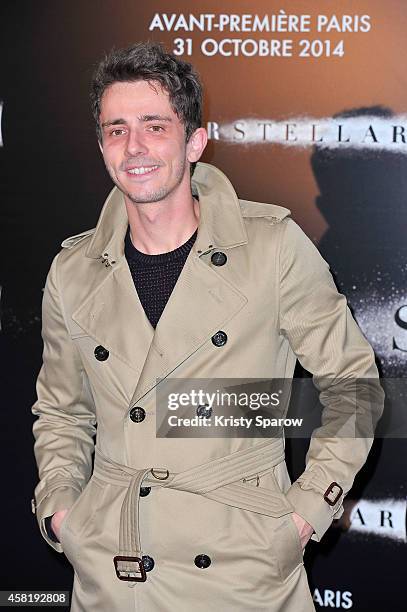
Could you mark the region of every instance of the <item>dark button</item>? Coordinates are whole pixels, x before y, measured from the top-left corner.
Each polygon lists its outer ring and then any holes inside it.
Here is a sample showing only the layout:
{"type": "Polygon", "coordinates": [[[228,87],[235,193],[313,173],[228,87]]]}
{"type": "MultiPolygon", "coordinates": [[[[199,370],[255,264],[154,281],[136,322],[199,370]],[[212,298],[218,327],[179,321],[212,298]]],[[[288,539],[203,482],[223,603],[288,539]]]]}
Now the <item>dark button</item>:
{"type": "Polygon", "coordinates": [[[227,341],[227,335],[226,333],[222,331],[218,331],[213,335],[211,339],[213,344],[218,347],[225,345],[227,341]]]}
{"type": "Polygon", "coordinates": [[[226,263],[227,259],[227,257],[225,253],[221,252],[214,252],[211,257],[211,261],[213,265],[218,266],[222,266],[226,263]]]}
{"type": "Polygon", "coordinates": [[[130,418],[133,422],[137,423],[142,422],[145,418],[146,414],[144,409],[141,407],[133,407],[130,412],[130,418]]]}
{"type": "Polygon", "coordinates": [[[151,571],[154,567],[155,563],[153,558],[147,555],[143,555],[142,558],[143,565],[146,572],[147,572],[151,571]]]}
{"type": "Polygon", "coordinates": [[[211,416],[212,412],[212,408],[205,404],[203,405],[199,405],[197,408],[196,412],[197,416],[205,418],[209,418],[211,416]]]}
{"type": "Polygon", "coordinates": [[[140,487],[140,496],[143,497],[147,496],[150,492],[151,491],[151,487],[142,487],[144,486],[140,487]]]}
{"type": "Polygon", "coordinates": [[[195,557],[194,562],[197,567],[202,569],[206,569],[211,564],[211,560],[209,556],[205,554],[200,554],[195,557]]]}
{"type": "Polygon", "coordinates": [[[96,359],[100,361],[104,361],[108,359],[109,355],[109,351],[104,347],[100,345],[95,348],[94,353],[96,359]]]}

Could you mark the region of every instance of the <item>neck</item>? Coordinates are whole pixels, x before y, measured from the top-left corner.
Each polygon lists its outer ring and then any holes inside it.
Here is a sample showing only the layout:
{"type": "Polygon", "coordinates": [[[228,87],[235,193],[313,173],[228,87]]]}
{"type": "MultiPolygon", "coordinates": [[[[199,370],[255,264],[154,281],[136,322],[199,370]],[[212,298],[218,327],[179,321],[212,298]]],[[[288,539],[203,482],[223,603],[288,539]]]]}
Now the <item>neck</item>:
{"type": "Polygon", "coordinates": [[[138,250],[144,253],[154,255],[174,250],[183,244],[190,238],[197,228],[199,220],[199,202],[195,200],[190,191],[185,198],[180,197],[177,201],[168,198],[162,201],[149,203],[135,204],[125,197],[126,207],[129,221],[131,241],[138,250]]]}

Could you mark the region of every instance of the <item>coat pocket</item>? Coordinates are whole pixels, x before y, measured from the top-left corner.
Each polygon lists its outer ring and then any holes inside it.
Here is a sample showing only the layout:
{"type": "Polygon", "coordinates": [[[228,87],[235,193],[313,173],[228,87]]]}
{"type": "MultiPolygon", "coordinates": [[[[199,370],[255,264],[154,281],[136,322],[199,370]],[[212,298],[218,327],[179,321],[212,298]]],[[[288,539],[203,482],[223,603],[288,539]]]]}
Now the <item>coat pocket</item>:
{"type": "Polygon", "coordinates": [[[279,519],[275,519],[276,523],[272,533],[272,552],[275,557],[277,566],[281,580],[284,581],[288,580],[298,567],[303,564],[303,551],[299,534],[291,513],[284,516],[279,519]]]}
{"type": "Polygon", "coordinates": [[[103,484],[99,482],[93,475],[85,487],[82,492],[68,511],[61,525],[60,532],[60,541],[65,555],[75,568],[75,561],[80,557],[83,541],[91,526],[98,508],[102,501],[103,484]]]}
{"type": "MultiPolygon", "coordinates": [[[[304,552],[298,530],[292,516],[294,511],[282,513],[272,518],[271,523],[271,540],[270,544],[272,554],[275,560],[275,566],[277,567],[279,576],[282,581],[288,580],[298,567],[303,564],[303,558],[304,552]]],[[[275,467],[272,470],[260,478],[260,485],[273,491],[286,500],[285,494],[281,487],[275,474],[275,467]]]]}

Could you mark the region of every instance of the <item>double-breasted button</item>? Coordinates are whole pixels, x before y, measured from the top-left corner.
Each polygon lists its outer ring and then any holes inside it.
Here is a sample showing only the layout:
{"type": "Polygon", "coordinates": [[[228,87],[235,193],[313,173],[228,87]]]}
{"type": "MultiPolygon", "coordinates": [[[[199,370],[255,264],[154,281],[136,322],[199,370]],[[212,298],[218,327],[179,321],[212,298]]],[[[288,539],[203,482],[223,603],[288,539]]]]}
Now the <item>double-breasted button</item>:
{"type": "Polygon", "coordinates": [[[143,555],[142,558],[143,565],[146,572],[147,572],[151,571],[154,567],[155,563],[153,558],[147,555],[143,555]]]}
{"type": "Polygon", "coordinates": [[[211,260],[212,264],[216,266],[222,266],[226,263],[227,259],[227,257],[225,253],[219,251],[212,253],[211,260]]]}
{"type": "Polygon", "coordinates": [[[109,351],[104,347],[100,345],[95,348],[94,353],[96,359],[100,361],[104,361],[108,359],[109,355],[109,351]]]}
{"type": "Polygon", "coordinates": [[[212,414],[212,408],[205,404],[203,405],[199,405],[197,408],[196,413],[198,417],[207,418],[209,418],[212,414]]]}
{"type": "Polygon", "coordinates": [[[145,418],[146,414],[145,410],[141,407],[133,407],[130,412],[130,418],[133,422],[138,423],[142,422],[145,418]]]}
{"type": "Polygon", "coordinates": [[[200,554],[195,557],[194,562],[197,567],[203,569],[205,569],[210,566],[211,562],[211,560],[209,556],[205,554],[200,554]]]}
{"type": "Polygon", "coordinates": [[[150,492],[151,491],[151,487],[146,487],[142,486],[141,488],[140,486],[140,496],[143,497],[147,496],[150,492]]]}
{"type": "Polygon", "coordinates": [[[213,344],[218,347],[220,347],[226,344],[227,340],[227,335],[226,333],[222,331],[218,331],[213,335],[211,339],[213,344]]]}

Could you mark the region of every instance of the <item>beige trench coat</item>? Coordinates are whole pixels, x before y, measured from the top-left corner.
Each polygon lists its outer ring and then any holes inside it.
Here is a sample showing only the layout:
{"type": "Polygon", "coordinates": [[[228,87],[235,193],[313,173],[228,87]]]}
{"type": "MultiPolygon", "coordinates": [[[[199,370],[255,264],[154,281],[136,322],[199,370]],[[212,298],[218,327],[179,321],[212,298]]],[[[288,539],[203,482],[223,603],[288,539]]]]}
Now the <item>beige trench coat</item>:
{"type": "Polygon", "coordinates": [[[122,194],[114,188],[106,202],[95,230],[67,239],[53,263],[47,279],[43,307],[44,364],[38,377],[34,432],[40,482],[35,491],[36,514],[43,536],[56,551],[64,552],[75,570],[72,610],[91,612],[237,611],[300,612],[314,609],[305,573],[300,539],[291,515],[294,510],[313,526],[318,541],[334,519],[342,514],[342,501],[369,452],[372,439],[312,438],[304,474],[291,485],[284,460],[241,482],[246,496],[256,489],[269,494],[275,502],[269,516],[182,490],[152,487],[149,494],[139,499],[139,522],[142,553],[155,561],[144,582],[126,582],[117,578],[112,558],[118,554],[120,510],[128,488],[119,482],[107,482],[92,474],[93,437],[97,423],[97,447],[106,458],[137,469],[161,467],[175,474],[260,443],[257,438],[156,439],[156,379],[175,378],[291,378],[297,357],[323,389],[325,411],[339,399],[334,387],[322,382],[329,378],[377,377],[372,349],[362,336],[317,249],[292,220],[286,208],[238,199],[228,179],[214,166],[199,163],[193,177],[193,189],[198,193],[201,212],[198,236],[156,329],[152,328],[139,301],[123,251],[123,241],[128,223],[122,194]],[[50,541],[44,528],[44,518],[63,508],[70,508],[61,530],[61,545],[50,541]],[[129,417],[134,405],[145,409],[145,419],[136,423],[129,417]],[[218,250],[227,256],[226,265],[212,265],[211,255],[218,250]],[[219,330],[227,334],[227,342],[218,347],[210,340],[219,330]],[[194,560],[201,553],[211,560],[209,567],[197,567],[194,560]],[[97,346],[109,351],[102,361],[94,356],[97,346]]]}

